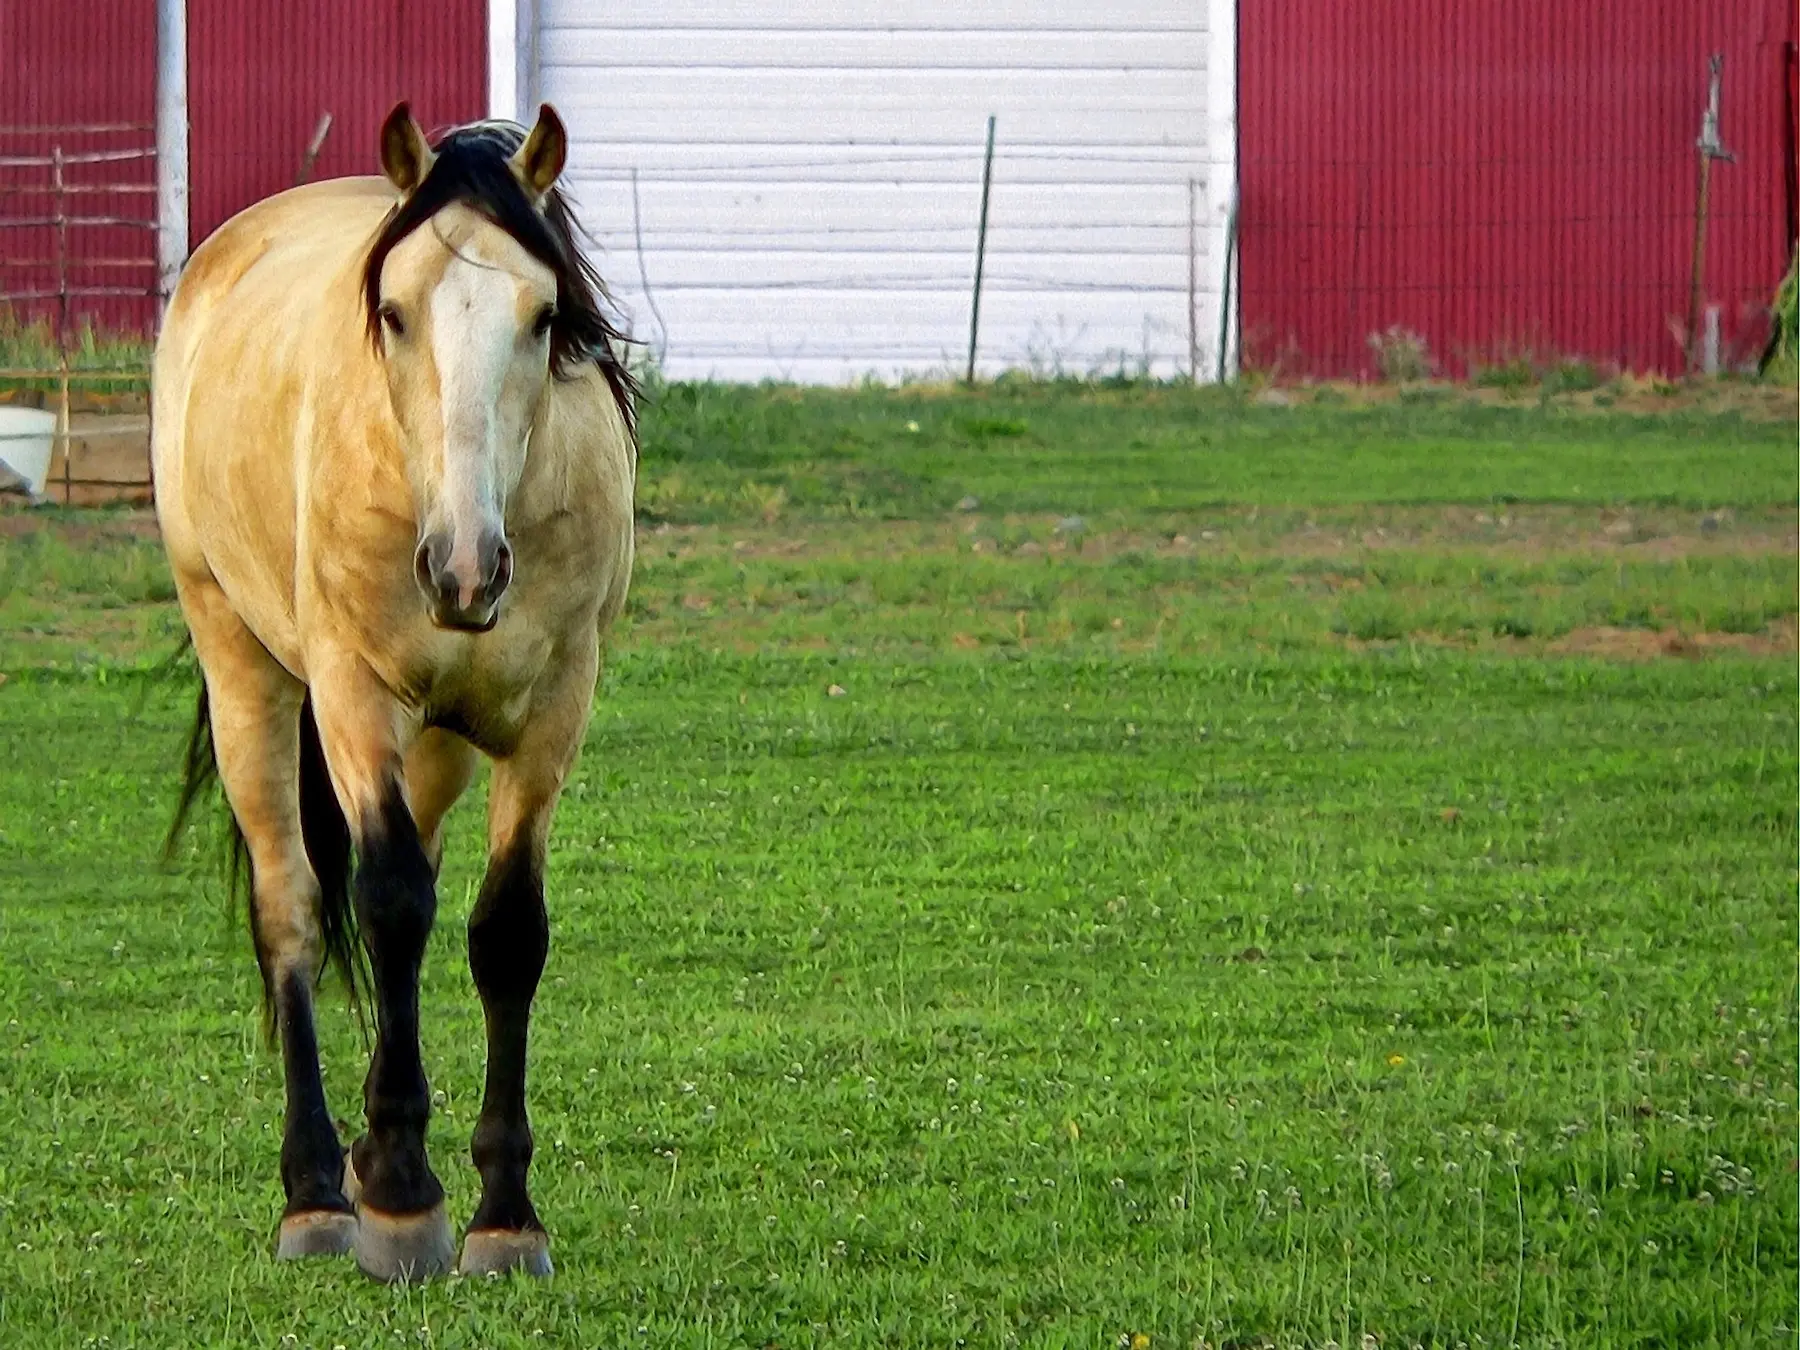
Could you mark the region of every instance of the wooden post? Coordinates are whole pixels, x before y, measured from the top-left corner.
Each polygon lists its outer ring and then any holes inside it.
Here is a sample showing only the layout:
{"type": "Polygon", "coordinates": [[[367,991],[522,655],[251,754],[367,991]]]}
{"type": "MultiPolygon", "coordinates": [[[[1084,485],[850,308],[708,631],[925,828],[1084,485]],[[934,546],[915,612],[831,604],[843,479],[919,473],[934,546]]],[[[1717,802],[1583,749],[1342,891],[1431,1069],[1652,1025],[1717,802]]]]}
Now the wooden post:
{"type": "Polygon", "coordinates": [[[1690,372],[1697,368],[1699,359],[1699,319],[1703,291],[1704,265],[1709,209],[1711,157],[1702,149],[1698,157],[1698,179],[1689,299],[1685,332],[1687,344],[1687,365],[1690,372]]]}
{"type": "Polygon", "coordinates": [[[993,114],[988,118],[977,248],[974,276],[966,382],[973,384],[975,377],[980,305],[990,193],[996,119],[993,114]]]}
{"type": "Polygon", "coordinates": [[[1710,192],[1710,173],[1713,159],[1734,160],[1736,156],[1724,149],[1720,134],[1719,117],[1723,55],[1715,52],[1710,61],[1708,102],[1703,114],[1701,133],[1697,142],[1698,164],[1698,183],[1689,300],[1685,333],[1687,368],[1690,374],[1700,367],[1702,356],[1700,332],[1710,192]]]}
{"type": "Polygon", "coordinates": [[[316,162],[333,122],[333,114],[328,111],[322,115],[304,152],[296,181],[296,186],[306,183],[310,178],[316,162]]]}
{"type": "Polygon", "coordinates": [[[58,407],[56,431],[53,445],[60,444],[64,455],[63,470],[64,504],[72,505],[72,444],[70,436],[69,300],[67,209],[63,149],[59,143],[52,147],[51,158],[54,249],[54,266],[57,294],[57,317],[55,334],[58,353],[58,407]]]}

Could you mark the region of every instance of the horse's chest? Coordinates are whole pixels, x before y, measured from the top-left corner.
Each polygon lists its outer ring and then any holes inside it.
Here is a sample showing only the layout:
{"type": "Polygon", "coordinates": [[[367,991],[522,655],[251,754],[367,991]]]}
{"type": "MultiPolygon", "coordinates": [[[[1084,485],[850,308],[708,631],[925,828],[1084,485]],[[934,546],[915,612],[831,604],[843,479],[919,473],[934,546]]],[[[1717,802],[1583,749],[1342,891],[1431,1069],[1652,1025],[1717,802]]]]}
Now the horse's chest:
{"type": "Polygon", "coordinates": [[[422,710],[427,722],[456,732],[490,753],[505,753],[518,738],[530,713],[535,693],[546,677],[553,649],[548,641],[504,640],[503,629],[488,637],[469,640],[460,660],[439,665],[423,693],[422,710]]]}

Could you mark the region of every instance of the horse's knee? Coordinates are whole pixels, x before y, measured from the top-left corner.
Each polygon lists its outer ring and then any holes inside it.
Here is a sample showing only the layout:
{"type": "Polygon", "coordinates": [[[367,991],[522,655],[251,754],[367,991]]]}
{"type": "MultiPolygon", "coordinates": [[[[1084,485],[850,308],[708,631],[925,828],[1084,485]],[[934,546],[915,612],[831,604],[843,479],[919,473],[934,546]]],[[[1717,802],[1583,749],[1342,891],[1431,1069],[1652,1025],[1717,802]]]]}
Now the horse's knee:
{"type": "Polygon", "coordinates": [[[310,981],[316,974],[323,958],[319,886],[309,867],[291,862],[276,873],[256,868],[251,905],[251,922],[257,957],[272,997],[289,976],[310,981]]]}
{"type": "Polygon", "coordinates": [[[390,788],[378,806],[364,815],[356,837],[360,861],[354,886],[357,915],[378,981],[416,971],[435,918],[436,906],[433,866],[397,785],[390,788]]]}
{"type": "Polygon", "coordinates": [[[549,928],[543,890],[542,867],[526,843],[505,850],[491,862],[469,924],[468,943],[470,967],[478,992],[488,1002],[530,1002],[547,960],[549,928]]]}

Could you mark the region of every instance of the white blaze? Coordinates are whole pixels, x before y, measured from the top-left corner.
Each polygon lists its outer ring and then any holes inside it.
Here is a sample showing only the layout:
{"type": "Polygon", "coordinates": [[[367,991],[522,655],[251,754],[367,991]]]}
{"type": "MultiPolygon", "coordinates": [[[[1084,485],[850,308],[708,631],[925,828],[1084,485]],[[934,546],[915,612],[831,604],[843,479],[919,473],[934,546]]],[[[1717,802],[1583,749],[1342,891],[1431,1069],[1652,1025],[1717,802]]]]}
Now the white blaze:
{"type": "Polygon", "coordinates": [[[515,281],[507,272],[455,255],[430,298],[431,340],[443,419],[443,479],[439,487],[439,507],[452,547],[447,569],[469,590],[478,571],[478,542],[484,530],[502,532],[504,507],[499,469],[497,413],[515,338],[515,281]]]}

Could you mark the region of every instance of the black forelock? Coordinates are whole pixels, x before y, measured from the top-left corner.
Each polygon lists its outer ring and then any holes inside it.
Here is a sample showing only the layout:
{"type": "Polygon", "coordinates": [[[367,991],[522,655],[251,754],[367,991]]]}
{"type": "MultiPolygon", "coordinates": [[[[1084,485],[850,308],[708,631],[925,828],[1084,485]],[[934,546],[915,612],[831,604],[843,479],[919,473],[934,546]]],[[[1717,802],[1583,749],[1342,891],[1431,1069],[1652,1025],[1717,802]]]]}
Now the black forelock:
{"type": "Polygon", "coordinates": [[[634,441],[637,386],[615,346],[626,339],[605,312],[606,287],[575,242],[579,227],[560,189],[551,188],[540,209],[533,206],[508,162],[524,142],[526,130],[514,123],[491,120],[448,131],[435,148],[435,160],[422,182],[387,214],[369,250],[362,276],[366,325],[371,342],[380,345],[380,278],[387,256],[407,236],[453,203],[471,207],[504,231],[555,274],[557,289],[556,311],[550,329],[550,367],[556,379],[568,379],[580,365],[595,364],[607,380],[634,441]]]}

